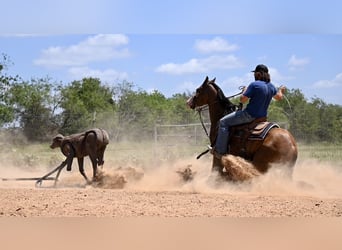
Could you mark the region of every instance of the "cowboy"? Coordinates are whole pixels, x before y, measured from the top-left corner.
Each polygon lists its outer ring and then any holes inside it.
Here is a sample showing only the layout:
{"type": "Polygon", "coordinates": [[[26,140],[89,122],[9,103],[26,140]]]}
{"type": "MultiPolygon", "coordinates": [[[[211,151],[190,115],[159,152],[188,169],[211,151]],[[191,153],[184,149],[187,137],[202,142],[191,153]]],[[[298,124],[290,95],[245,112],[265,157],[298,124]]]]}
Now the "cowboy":
{"type": "Polygon", "coordinates": [[[247,123],[249,123],[258,118],[267,117],[267,111],[272,98],[272,97],[276,100],[281,100],[285,91],[285,87],[281,86],[277,91],[276,87],[271,83],[270,75],[267,66],[260,64],[251,72],[254,72],[255,81],[249,84],[249,86],[243,90],[242,94],[240,97],[240,103],[246,103],[249,99],[249,101],[245,109],[236,111],[227,115],[220,119],[217,138],[214,146],[211,151],[211,152],[215,157],[220,159],[221,157],[229,152],[228,148],[229,132],[230,127],[247,123]]]}

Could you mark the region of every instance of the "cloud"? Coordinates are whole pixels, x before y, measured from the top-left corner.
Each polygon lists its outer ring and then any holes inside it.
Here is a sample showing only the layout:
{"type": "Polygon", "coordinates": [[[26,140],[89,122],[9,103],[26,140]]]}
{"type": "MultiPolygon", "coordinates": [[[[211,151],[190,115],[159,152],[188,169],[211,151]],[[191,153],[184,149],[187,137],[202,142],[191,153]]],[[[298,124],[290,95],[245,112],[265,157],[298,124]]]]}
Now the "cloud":
{"type": "Polygon", "coordinates": [[[254,80],[253,75],[252,73],[246,73],[245,75],[241,76],[234,76],[227,78],[223,80],[222,85],[223,86],[228,89],[235,89],[240,86],[247,86],[254,80]]]}
{"type": "Polygon", "coordinates": [[[289,60],[288,63],[290,70],[294,70],[299,69],[310,63],[310,60],[307,58],[297,58],[297,56],[296,55],[292,55],[289,60]]]}
{"type": "Polygon", "coordinates": [[[269,70],[269,71],[271,78],[271,82],[277,86],[284,85],[286,86],[286,81],[289,81],[294,79],[294,76],[290,76],[281,74],[278,69],[270,67],[269,70]]]}
{"type": "Polygon", "coordinates": [[[191,59],[187,62],[179,64],[171,63],[163,64],[156,68],[157,72],[170,74],[174,75],[178,75],[196,73],[206,73],[218,69],[232,69],[242,67],[242,63],[233,55],[226,55],[222,56],[209,56],[211,57],[196,59],[198,58],[191,59]]]}
{"type": "Polygon", "coordinates": [[[120,34],[101,34],[89,37],[85,40],[75,45],[65,47],[61,46],[50,47],[42,51],[40,56],[38,59],[34,60],[34,64],[45,67],[59,67],[82,66],[92,62],[97,62],[106,61],[110,60],[114,58],[121,58],[129,56],[129,52],[127,48],[122,48],[122,46],[127,45],[129,41],[127,36],[120,34]]]}
{"type": "Polygon", "coordinates": [[[319,89],[325,88],[342,87],[342,73],[340,73],[336,75],[334,79],[330,80],[322,80],[318,81],[313,84],[313,87],[319,89]]]}
{"type": "Polygon", "coordinates": [[[198,82],[197,84],[191,81],[184,81],[184,82],[180,84],[177,88],[179,91],[183,92],[187,92],[191,93],[193,91],[198,87],[198,82]]]}
{"type": "Polygon", "coordinates": [[[128,74],[125,72],[119,72],[115,70],[111,69],[101,70],[91,69],[88,67],[73,67],[68,70],[69,76],[70,74],[71,79],[82,79],[86,77],[89,77],[98,78],[102,81],[107,82],[112,82],[118,80],[125,80],[128,78],[128,74]]]}
{"type": "Polygon", "coordinates": [[[225,40],[219,37],[216,37],[211,40],[197,40],[195,43],[195,49],[201,53],[205,53],[222,52],[229,52],[234,51],[238,49],[238,46],[234,44],[230,44],[225,40]]]}

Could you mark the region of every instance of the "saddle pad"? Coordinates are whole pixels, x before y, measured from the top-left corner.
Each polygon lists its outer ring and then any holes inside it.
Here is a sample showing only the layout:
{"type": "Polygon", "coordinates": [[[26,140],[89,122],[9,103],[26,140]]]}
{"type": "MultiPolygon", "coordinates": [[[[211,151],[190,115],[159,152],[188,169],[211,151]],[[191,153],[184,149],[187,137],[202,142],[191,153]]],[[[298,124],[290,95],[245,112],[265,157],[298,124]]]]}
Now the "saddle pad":
{"type": "Polygon", "coordinates": [[[248,140],[264,140],[264,139],[269,131],[273,128],[277,128],[281,127],[277,124],[273,122],[261,122],[256,125],[251,132],[250,137],[249,135],[248,140]]]}

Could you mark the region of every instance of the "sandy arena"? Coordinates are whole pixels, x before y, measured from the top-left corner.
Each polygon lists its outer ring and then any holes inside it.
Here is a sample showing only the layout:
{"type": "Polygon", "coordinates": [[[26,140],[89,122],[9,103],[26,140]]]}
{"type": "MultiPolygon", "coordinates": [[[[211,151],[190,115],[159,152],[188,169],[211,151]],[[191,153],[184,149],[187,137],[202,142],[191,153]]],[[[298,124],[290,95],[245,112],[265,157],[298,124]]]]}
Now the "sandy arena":
{"type": "MultiPolygon", "coordinates": [[[[190,159],[176,162],[170,166],[163,165],[156,168],[144,170],[134,167],[123,168],[119,170],[105,163],[104,178],[100,186],[86,186],[75,165],[71,173],[63,170],[56,188],[53,187],[53,181],[44,181],[40,188],[36,188],[33,181],[0,181],[0,217],[6,217],[109,217],[159,217],[163,218],[174,217],[192,217],[203,218],[216,217],[277,218],[281,217],[310,218],[334,218],[342,216],[342,174],[337,166],[311,160],[299,161],[293,175],[293,180],[286,179],[284,174],[278,169],[273,170],[265,175],[245,183],[224,183],[218,184],[210,177],[210,157],[199,160],[190,159]],[[193,181],[185,182],[176,171],[190,164],[195,175],[193,181]]],[[[19,177],[42,176],[45,172],[35,173],[13,168],[2,168],[2,177],[19,177]]],[[[88,164],[86,170],[92,169],[88,164]]]]}

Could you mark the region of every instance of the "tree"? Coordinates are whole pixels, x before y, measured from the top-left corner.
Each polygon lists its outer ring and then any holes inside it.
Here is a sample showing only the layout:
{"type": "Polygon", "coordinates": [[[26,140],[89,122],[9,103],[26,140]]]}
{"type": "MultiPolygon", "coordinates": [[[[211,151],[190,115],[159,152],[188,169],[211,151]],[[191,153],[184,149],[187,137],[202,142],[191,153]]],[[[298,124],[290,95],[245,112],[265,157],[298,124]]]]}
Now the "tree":
{"type": "Polygon", "coordinates": [[[125,131],[125,137],[139,139],[144,139],[147,137],[151,138],[154,130],[154,126],[156,122],[160,122],[166,119],[167,101],[165,97],[160,93],[156,91],[150,94],[145,91],[128,91],[123,95],[121,96],[118,102],[118,124],[121,131],[125,131]]]}
{"type": "Polygon", "coordinates": [[[172,96],[172,97],[168,99],[169,114],[170,114],[168,122],[172,124],[183,124],[194,123],[198,123],[199,121],[198,117],[194,114],[194,111],[189,108],[186,104],[186,102],[190,96],[189,94],[184,93],[182,94],[176,94],[172,96]]]}
{"type": "Polygon", "coordinates": [[[303,93],[298,89],[294,89],[287,91],[286,95],[285,100],[279,101],[274,103],[275,107],[280,108],[287,118],[290,124],[289,129],[292,134],[298,139],[305,139],[305,133],[303,128],[305,123],[306,123],[305,119],[307,119],[302,115],[306,113],[307,100],[306,100],[303,93]]]}
{"type": "Polygon", "coordinates": [[[29,82],[13,83],[8,94],[8,102],[12,105],[15,116],[15,121],[19,123],[22,128],[24,133],[28,140],[33,141],[41,141],[47,139],[54,127],[51,120],[52,114],[52,105],[51,93],[52,85],[48,81],[50,79],[39,79],[35,80],[33,79],[29,82]]]}
{"type": "Polygon", "coordinates": [[[20,80],[20,76],[8,76],[5,72],[5,71],[11,63],[10,59],[7,55],[3,54],[2,55],[2,59],[0,62],[0,126],[4,125],[3,124],[11,122],[14,118],[14,111],[11,105],[9,105],[8,92],[12,85],[20,80]]]}
{"type": "Polygon", "coordinates": [[[341,142],[342,134],[341,128],[342,124],[342,107],[339,105],[326,104],[321,98],[313,98],[310,103],[299,89],[292,89],[286,93],[286,102],[283,101],[275,103],[276,107],[281,109],[287,117],[290,125],[289,129],[296,139],[304,141],[309,143],[317,141],[337,142],[341,142]]]}
{"type": "Polygon", "coordinates": [[[110,88],[102,85],[100,80],[96,78],[85,78],[80,81],[74,81],[68,86],[61,90],[61,101],[60,106],[63,110],[59,117],[61,117],[60,132],[67,134],[72,134],[91,127],[95,124],[97,116],[105,112],[113,111],[113,99],[112,101],[113,92],[110,88]]]}
{"type": "Polygon", "coordinates": [[[312,105],[315,110],[317,110],[317,128],[315,132],[317,139],[321,141],[330,142],[334,142],[336,143],[341,142],[342,136],[341,130],[342,124],[342,112],[341,108],[337,105],[333,105],[325,103],[322,99],[316,97],[312,99],[312,105]]]}

